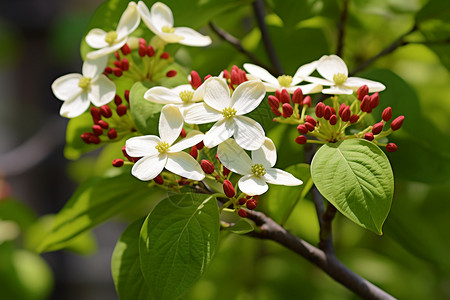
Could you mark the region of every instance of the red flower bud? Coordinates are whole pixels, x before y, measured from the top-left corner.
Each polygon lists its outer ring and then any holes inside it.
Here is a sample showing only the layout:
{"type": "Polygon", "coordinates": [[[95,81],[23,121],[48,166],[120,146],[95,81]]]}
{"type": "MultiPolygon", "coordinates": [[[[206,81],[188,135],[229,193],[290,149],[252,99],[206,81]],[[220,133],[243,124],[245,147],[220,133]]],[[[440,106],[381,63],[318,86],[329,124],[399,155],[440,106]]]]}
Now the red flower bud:
{"type": "Polygon", "coordinates": [[[114,99],[114,103],[117,105],[118,105],[122,104],[122,100],[120,96],[116,94],[114,99]]]}
{"type": "Polygon", "coordinates": [[[118,105],[116,111],[119,116],[122,116],[127,113],[127,107],[125,105],[121,104],[122,105],[118,105]]]}
{"type": "Polygon", "coordinates": [[[94,135],[98,136],[102,135],[103,131],[100,125],[93,125],[92,128],[94,135]]]}
{"type": "Polygon", "coordinates": [[[369,91],[369,89],[367,85],[364,85],[360,87],[357,91],[357,99],[361,101],[363,100],[366,95],[368,95],[369,91]]]}
{"type": "Polygon", "coordinates": [[[240,217],[245,218],[247,217],[247,212],[243,209],[239,209],[238,214],[240,217]]]}
{"type": "Polygon", "coordinates": [[[163,52],[160,57],[162,59],[168,59],[170,56],[171,55],[167,52],[163,52]]]}
{"type": "Polygon", "coordinates": [[[139,45],[138,52],[140,57],[144,57],[147,53],[147,48],[145,44],[141,43],[139,45]]]}
{"type": "Polygon", "coordinates": [[[155,55],[155,51],[153,47],[151,46],[153,45],[148,45],[146,53],[148,57],[153,57],[155,55]]]}
{"type": "Polygon", "coordinates": [[[122,65],[121,61],[115,61],[112,63],[116,66],[115,67],[122,69],[122,65]]]}
{"type": "Polygon", "coordinates": [[[186,133],[183,127],[180,133],[180,137],[183,138],[187,137],[186,136],[186,133]]]}
{"type": "Polygon", "coordinates": [[[116,167],[120,167],[124,165],[124,163],[123,159],[114,159],[112,163],[113,166],[116,167]]]}
{"type": "Polygon", "coordinates": [[[298,125],[297,129],[299,132],[299,133],[303,134],[307,134],[309,130],[308,129],[304,124],[299,124],[301,125],[298,125]]]}
{"type": "Polygon", "coordinates": [[[356,123],[359,119],[359,116],[357,114],[353,114],[352,116],[351,114],[350,120],[349,120],[351,124],[352,124],[356,123]]]}
{"type": "Polygon", "coordinates": [[[86,132],[82,134],[80,135],[82,136],[80,136],[83,141],[87,144],[88,144],[92,143],[90,142],[90,138],[93,134],[90,132],[86,132]]]}
{"type": "Polygon", "coordinates": [[[230,171],[229,169],[224,166],[223,167],[223,172],[222,172],[225,177],[227,177],[229,175],[230,171]]]}
{"type": "Polygon", "coordinates": [[[213,76],[209,74],[210,75],[207,75],[205,76],[203,81],[205,81],[213,76]]]}
{"type": "Polygon", "coordinates": [[[391,129],[394,131],[395,131],[401,128],[402,125],[404,120],[404,116],[402,115],[398,117],[392,121],[391,125],[391,129]]]}
{"type": "Polygon", "coordinates": [[[162,176],[161,175],[160,173],[159,175],[158,175],[153,179],[155,183],[159,184],[160,185],[164,184],[164,180],[162,176]]]}
{"type": "Polygon", "coordinates": [[[129,70],[129,62],[127,58],[122,58],[121,62],[121,66],[122,70],[126,71],[129,70]]]}
{"type": "Polygon", "coordinates": [[[269,104],[272,109],[276,109],[276,111],[279,107],[280,101],[275,96],[271,95],[269,95],[268,98],[269,104]]]}
{"type": "Polygon", "coordinates": [[[349,106],[346,106],[341,115],[340,114],[342,121],[346,122],[350,120],[351,115],[351,111],[349,106]]]}
{"type": "Polygon", "coordinates": [[[223,187],[224,192],[227,197],[230,198],[234,197],[236,193],[233,184],[228,180],[224,180],[223,187]]]}
{"type": "Polygon", "coordinates": [[[196,71],[191,71],[191,74],[190,83],[193,88],[193,89],[197,89],[202,83],[202,81],[199,75],[196,71]]]}
{"type": "Polygon", "coordinates": [[[332,115],[332,111],[330,106],[326,106],[324,110],[324,114],[323,117],[327,120],[329,120],[332,115]]]}
{"type": "Polygon", "coordinates": [[[339,108],[339,111],[338,109],[339,116],[342,116],[342,113],[344,109],[345,109],[347,105],[344,103],[343,102],[339,108]]]}
{"type": "Polygon", "coordinates": [[[370,96],[370,105],[371,109],[372,109],[376,108],[379,104],[379,93],[377,92],[375,93],[370,96]]]}
{"type": "Polygon", "coordinates": [[[117,77],[121,77],[123,73],[122,69],[117,67],[113,68],[113,74],[117,77]]]}
{"type": "Polygon", "coordinates": [[[194,146],[193,146],[190,151],[190,155],[195,159],[197,159],[198,155],[198,151],[196,147],[194,146]]]}
{"type": "Polygon", "coordinates": [[[319,102],[316,106],[315,109],[315,113],[318,118],[322,118],[324,116],[325,104],[323,102],[319,102]]]}
{"type": "Polygon", "coordinates": [[[301,105],[303,100],[303,93],[301,89],[302,88],[297,88],[294,92],[292,99],[292,101],[294,104],[298,104],[301,105]]]}
{"type": "Polygon", "coordinates": [[[94,122],[94,123],[98,123],[98,122],[101,118],[101,114],[99,109],[96,107],[92,106],[90,109],[90,112],[93,118],[94,122]]]}
{"type": "Polygon", "coordinates": [[[365,112],[369,112],[369,111],[371,108],[370,100],[370,96],[366,95],[363,99],[360,106],[362,111],[365,112]]]}
{"type": "Polygon", "coordinates": [[[281,99],[281,90],[276,90],[275,92],[275,96],[277,99],[281,99]]]}
{"type": "Polygon", "coordinates": [[[123,55],[127,55],[131,53],[131,48],[127,45],[129,44],[124,44],[126,45],[122,46],[121,50],[123,54],[123,55]]]}
{"type": "Polygon", "coordinates": [[[200,164],[203,171],[207,174],[212,174],[215,170],[214,164],[211,162],[207,160],[203,159],[200,164]]]}
{"type": "Polygon", "coordinates": [[[307,96],[303,99],[302,104],[304,106],[311,107],[312,103],[311,98],[309,95],[307,96]]]}
{"type": "Polygon", "coordinates": [[[102,120],[99,120],[98,123],[99,126],[104,129],[108,129],[109,128],[109,124],[106,122],[102,120]]]}
{"type": "Polygon", "coordinates": [[[124,92],[124,96],[126,101],[129,102],[129,97],[130,91],[129,90],[125,90],[124,92]]]}
{"type": "Polygon", "coordinates": [[[366,140],[371,141],[375,138],[374,137],[373,133],[369,132],[367,132],[364,137],[366,140]]]}
{"type": "MultiPolygon", "coordinates": [[[[272,112],[277,116],[281,116],[281,112],[279,110],[272,107],[271,108],[272,112]]],[[[273,119],[274,122],[277,120],[273,119]]]]}
{"type": "Polygon", "coordinates": [[[381,122],[383,121],[379,122],[373,125],[372,129],[372,133],[376,135],[380,133],[381,133],[381,132],[383,128],[383,122],[381,122]]]}
{"type": "Polygon", "coordinates": [[[249,210],[252,210],[256,208],[258,203],[256,200],[252,199],[248,200],[247,199],[246,206],[249,210]]]}
{"type": "Polygon", "coordinates": [[[295,141],[296,143],[301,144],[305,144],[307,140],[307,138],[305,136],[301,135],[299,136],[295,139],[295,141]]]}
{"type": "Polygon", "coordinates": [[[316,120],[312,117],[308,115],[307,117],[306,115],[306,122],[310,123],[314,126],[316,126],[316,120]]]}
{"type": "Polygon", "coordinates": [[[147,45],[146,40],[143,38],[139,38],[139,45],[141,45],[141,44],[145,46],[147,45]]]}
{"type": "Polygon", "coordinates": [[[120,56],[117,50],[114,54],[117,60],[120,60],[120,56]]]}
{"type": "Polygon", "coordinates": [[[335,125],[337,122],[337,117],[334,113],[330,118],[329,121],[331,125],[335,125]]]}
{"type": "Polygon", "coordinates": [[[109,139],[115,139],[117,137],[117,133],[115,129],[113,128],[111,128],[108,132],[107,134],[109,139]]]}
{"type": "Polygon", "coordinates": [[[245,198],[239,198],[238,202],[240,206],[241,205],[244,205],[246,203],[247,199],[245,198]]]}
{"type": "Polygon", "coordinates": [[[111,67],[110,66],[106,66],[108,67],[105,67],[104,73],[108,74],[112,74],[112,72],[113,72],[111,67]]]}
{"type": "Polygon", "coordinates": [[[390,107],[388,107],[384,109],[382,113],[382,119],[387,122],[388,121],[391,119],[392,115],[392,108],[390,107]]]}
{"type": "Polygon", "coordinates": [[[398,150],[398,146],[394,143],[388,143],[386,146],[386,151],[389,152],[396,152],[398,150]]]}
{"type": "Polygon", "coordinates": [[[228,70],[224,69],[223,72],[223,78],[228,79],[230,79],[230,74],[228,70]]]}
{"type": "Polygon", "coordinates": [[[288,103],[283,103],[282,108],[283,112],[283,116],[284,118],[288,118],[293,114],[293,110],[292,106],[288,103]]]}
{"type": "Polygon", "coordinates": [[[196,146],[196,147],[198,150],[202,150],[204,148],[204,144],[202,140],[201,142],[199,142],[196,146]]]}
{"type": "Polygon", "coordinates": [[[92,135],[89,138],[89,143],[98,144],[100,143],[100,138],[98,136],[92,135]]]}
{"type": "Polygon", "coordinates": [[[166,77],[171,78],[171,77],[175,77],[177,75],[177,71],[175,70],[170,70],[166,73],[166,77]]]}
{"type": "Polygon", "coordinates": [[[309,131],[311,132],[315,130],[315,126],[312,124],[308,122],[304,123],[305,126],[308,130],[309,131]]]}
{"type": "Polygon", "coordinates": [[[281,92],[281,96],[280,101],[283,103],[290,103],[290,96],[287,90],[285,89],[284,88],[281,92]]]}

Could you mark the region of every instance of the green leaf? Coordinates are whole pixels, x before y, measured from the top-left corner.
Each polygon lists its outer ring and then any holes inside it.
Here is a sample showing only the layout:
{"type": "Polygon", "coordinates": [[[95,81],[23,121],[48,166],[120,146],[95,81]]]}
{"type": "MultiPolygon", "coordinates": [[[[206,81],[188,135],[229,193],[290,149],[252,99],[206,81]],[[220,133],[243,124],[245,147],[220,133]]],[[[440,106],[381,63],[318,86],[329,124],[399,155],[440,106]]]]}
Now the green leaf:
{"type": "Polygon", "coordinates": [[[139,131],[144,134],[158,135],[158,131],[159,117],[163,105],[154,103],[147,100],[143,97],[146,91],[154,85],[150,82],[147,81],[143,82],[136,82],[132,87],[130,91],[130,109],[132,117],[139,131]]]}
{"type": "Polygon", "coordinates": [[[120,175],[112,177],[96,177],[87,181],[79,187],[69,201],[57,215],[51,232],[47,235],[38,248],[38,252],[49,251],[53,251],[64,248],[71,239],[105,221],[118,213],[131,209],[143,201],[147,201],[151,195],[151,190],[148,186],[148,182],[143,182],[136,179],[129,173],[125,173],[120,175]]]}
{"type": "Polygon", "coordinates": [[[248,221],[244,219],[240,219],[237,223],[232,226],[224,229],[226,230],[236,234],[245,234],[254,230],[254,228],[252,224],[248,221]]]}
{"type": "Polygon", "coordinates": [[[152,298],[157,299],[178,299],[201,277],[212,258],[218,243],[219,233],[219,213],[216,199],[210,195],[198,194],[183,194],[169,197],[158,204],[147,218],[141,230],[140,246],[140,256],[142,272],[151,292],[152,298]]]}
{"type": "Polygon", "coordinates": [[[309,164],[302,163],[293,165],[284,170],[303,181],[303,185],[296,186],[271,185],[266,197],[267,207],[270,213],[271,218],[283,225],[287,220],[290,215],[297,204],[305,198],[312,186],[310,168],[309,164]]]}
{"type": "Polygon", "coordinates": [[[27,230],[37,219],[36,214],[27,206],[21,202],[18,201],[11,198],[7,198],[0,201],[0,220],[7,220],[14,221],[20,228],[23,231],[27,230]]]}
{"type": "Polygon", "coordinates": [[[423,6],[421,10],[416,14],[416,22],[422,22],[431,19],[439,19],[445,21],[450,21],[450,2],[447,0],[430,0],[427,4],[423,6]]]}
{"type": "Polygon", "coordinates": [[[393,196],[394,182],[391,166],[385,154],[375,145],[368,141],[360,139],[352,139],[334,144],[323,145],[314,156],[311,166],[311,173],[314,183],[322,195],[345,216],[357,224],[378,234],[382,234],[382,226],[389,212],[393,196]]]}
{"type": "Polygon", "coordinates": [[[139,237],[141,228],[146,218],[141,218],[130,224],[122,234],[118,242],[117,243],[112,256],[111,265],[112,274],[116,289],[120,299],[123,300],[146,300],[150,299],[149,289],[142,274],[139,255],[139,237]]]}

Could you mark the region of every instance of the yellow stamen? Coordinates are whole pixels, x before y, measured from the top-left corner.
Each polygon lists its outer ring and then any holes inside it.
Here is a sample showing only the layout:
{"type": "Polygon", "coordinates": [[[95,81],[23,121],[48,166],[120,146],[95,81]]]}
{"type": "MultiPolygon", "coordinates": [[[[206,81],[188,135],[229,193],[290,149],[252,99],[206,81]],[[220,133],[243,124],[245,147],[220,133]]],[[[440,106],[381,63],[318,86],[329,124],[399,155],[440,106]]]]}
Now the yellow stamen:
{"type": "Polygon", "coordinates": [[[224,118],[233,118],[235,115],[237,111],[233,108],[231,107],[227,107],[223,109],[222,113],[224,118]]]}
{"type": "Polygon", "coordinates": [[[348,78],[345,74],[341,73],[338,73],[333,76],[333,81],[337,84],[335,85],[339,85],[342,84],[346,82],[348,78]]]}
{"type": "Polygon", "coordinates": [[[292,76],[286,75],[282,75],[277,78],[277,79],[280,85],[280,86],[285,87],[290,87],[292,83],[293,79],[292,76]]]}
{"type": "Polygon", "coordinates": [[[254,164],[251,168],[252,173],[257,176],[262,176],[266,174],[266,171],[263,165],[261,164],[254,164]]]}
{"type": "Polygon", "coordinates": [[[183,102],[189,102],[193,99],[194,91],[186,90],[185,91],[181,91],[179,94],[180,97],[183,102]]]}
{"type": "Polygon", "coordinates": [[[91,78],[87,77],[85,77],[83,76],[79,81],[79,82],[78,86],[83,89],[88,89],[90,85],[91,81],[91,78]]]}
{"type": "Polygon", "coordinates": [[[159,153],[163,153],[168,151],[170,147],[170,145],[166,142],[162,141],[158,143],[155,147],[159,152],[159,153]]]}
{"type": "Polygon", "coordinates": [[[174,33],[174,28],[170,27],[166,25],[167,26],[163,26],[162,28],[162,32],[167,33],[174,33]]]}
{"type": "Polygon", "coordinates": [[[116,32],[115,31],[111,31],[107,33],[105,39],[106,42],[111,45],[115,42],[118,36],[116,32]]]}

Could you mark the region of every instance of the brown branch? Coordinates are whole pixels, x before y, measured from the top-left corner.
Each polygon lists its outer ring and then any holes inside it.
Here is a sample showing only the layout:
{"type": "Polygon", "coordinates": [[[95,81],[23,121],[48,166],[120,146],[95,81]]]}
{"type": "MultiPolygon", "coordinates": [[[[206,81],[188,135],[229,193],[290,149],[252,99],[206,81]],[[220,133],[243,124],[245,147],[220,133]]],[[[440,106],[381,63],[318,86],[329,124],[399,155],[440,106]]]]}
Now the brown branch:
{"type": "Polygon", "coordinates": [[[254,221],[261,231],[253,231],[247,235],[257,238],[275,241],[305,258],[320,268],[335,280],[343,285],[358,295],[365,299],[396,299],[378,287],[356,274],[339,261],[334,254],[318,249],[305,241],[295,236],[261,212],[253,211],[248,211],[248,218],[254,221]]]}
{"type": "Polygon", "coordinates": [[[323,213],[321,217],[322,221],[320,228],[319,238],[320,238],[319,244],[319,248],[325,251],[325,252],[334,253],[334,250],[332,242],[332,222],[336,214],[336,209],[332,204],[328,202],[326,211],[323,213]]]}
{"type": "Polygon", "coordinates": [[[345,31],[345,25],[347,20],[348,12],[348,6],[349,2],[348,0],[344,0],[343,3],[343,9],[341,13],[341,17],[339,22],[338,25],[338,41],[336,53],[337,56],[342,57],[343,49],[344,45],[345,31]]]}

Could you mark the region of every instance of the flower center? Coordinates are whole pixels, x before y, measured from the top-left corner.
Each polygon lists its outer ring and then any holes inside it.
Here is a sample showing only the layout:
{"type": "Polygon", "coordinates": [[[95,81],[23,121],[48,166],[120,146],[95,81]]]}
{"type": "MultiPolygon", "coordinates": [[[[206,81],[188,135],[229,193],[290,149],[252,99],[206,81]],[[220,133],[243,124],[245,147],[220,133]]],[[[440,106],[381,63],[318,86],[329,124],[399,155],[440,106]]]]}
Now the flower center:
{"type": "Polygon", "coordinates": [[[179,96],[183,102],[189,102],[193,99],[194,91],[186,90],[185,91],[181,91],[179,94],[179,96]]]}
{"type": "Polygon", "coordinates": [[[261,164],[254,164],[251,168],[252,173],[257,176],[262,176],[266,174],[266,171],[263,165],[261,164]]]}
{"type": "Polygon", "coordinates": [[[107,33],[105,39],[106,42],[111,45],[115,42],[118,36],[116,32],[115,31],[111,31],[107,33]]]}
{"type": "Polygon", "coordinates": [[[167,26],[163,26],[162,28],[162,32],[167,33],[174,33],[174,28],[170,27],[166,25],[167,26]]]}
{"type": "Polygon", "coordinates": [[[333,81],[337,84],[335,85],[339,85],[342,84],[346,82],[348,78],[345,74],[341,73],[336,73],[338,74],[334,74],[333,79],[333,81]]]}
{"type": "Polygon", "coordinates": [[[237,111],[233,108],[231,107],[227,107],[223,109],[222,113],[224,118],[233,118],[235,115],[237,111]]]}
{"type": "Polygon", "coordinates": [[[166,142],[162,141],[158,143],[155,147],[159,152],[159,153],[163,153],[168,151],[170,147],[170,145],[166,142]]]}
{"type": "Polygon", "coordinates": [[[280,85],[280,86],[285,87],[290,87],[292,83],[293,79],[292,76],[286,75],[282,75],[277,78],[277,79],[280,85]]]}
{"type": "Polygon", "coordinates": [[[79,81],[78,86],[83,89],[88,89],[90,85],[91,81],[91,78],[87,77],[85,77],[83,76],[79,81]]]}

